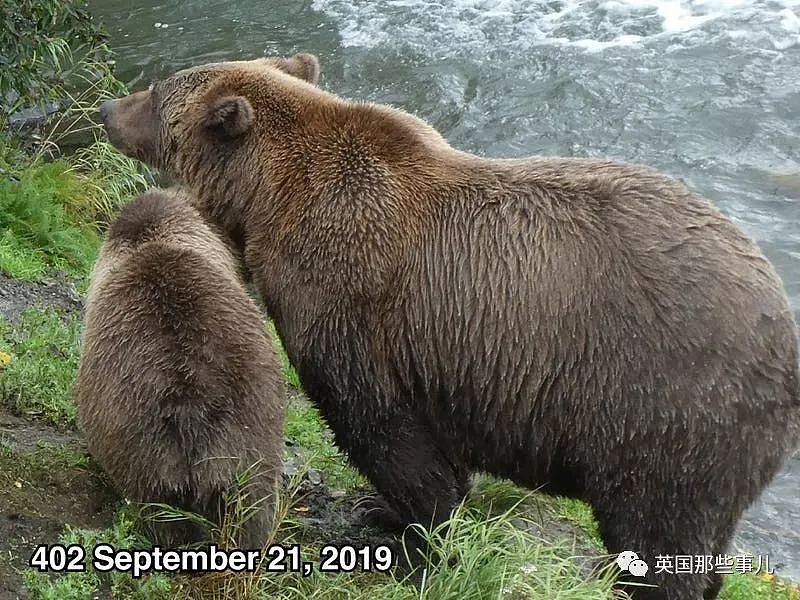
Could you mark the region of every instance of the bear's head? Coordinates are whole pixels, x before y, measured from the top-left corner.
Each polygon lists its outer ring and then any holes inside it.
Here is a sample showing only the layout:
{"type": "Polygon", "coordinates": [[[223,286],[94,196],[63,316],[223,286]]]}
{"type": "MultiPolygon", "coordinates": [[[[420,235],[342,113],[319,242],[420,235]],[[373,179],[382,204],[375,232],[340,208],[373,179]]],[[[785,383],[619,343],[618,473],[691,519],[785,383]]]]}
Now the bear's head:
{"type": "Polygon", "coordinates": [[[209,64],[183,70],[140,91],[119,99],[105,102],[100,109],[100,116],[112,144],[124,153],[162,170],[179,181],[187,183],[188,175],[211,161],[218,165],[242,147],[247,137],[257,130],[260,139],[268,139],[270,134],[291,124],[293,105],[302,102],[302,95],[297,95],[297,85],[313,87],[319,77],[319,62],[312,54],[298,54],[289,58],[265,58],[253,60],[209,64]]]}

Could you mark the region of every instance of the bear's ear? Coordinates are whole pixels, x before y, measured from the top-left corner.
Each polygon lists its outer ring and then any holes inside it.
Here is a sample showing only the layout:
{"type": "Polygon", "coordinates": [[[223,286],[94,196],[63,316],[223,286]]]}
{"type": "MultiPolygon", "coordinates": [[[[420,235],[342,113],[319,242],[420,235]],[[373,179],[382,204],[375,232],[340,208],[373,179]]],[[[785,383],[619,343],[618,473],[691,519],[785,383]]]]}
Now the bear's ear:
{"type": "Polygon", "coordinates": [[[244,134],[250,127],[254,118],[254,111],[249,101],[244,96],[222,96],[214,101],[207,110],[206,127],[226,137],[232,138],[244,134]]]}
{"type": "Polygon", "coordinates": [[[316,84],[320,74],[320,67],[318,58],[314,55],[309,53],[300,53],[288,58],[281,59],[277,65],[279,69],[288,74],[312,84],[316,84]]]}

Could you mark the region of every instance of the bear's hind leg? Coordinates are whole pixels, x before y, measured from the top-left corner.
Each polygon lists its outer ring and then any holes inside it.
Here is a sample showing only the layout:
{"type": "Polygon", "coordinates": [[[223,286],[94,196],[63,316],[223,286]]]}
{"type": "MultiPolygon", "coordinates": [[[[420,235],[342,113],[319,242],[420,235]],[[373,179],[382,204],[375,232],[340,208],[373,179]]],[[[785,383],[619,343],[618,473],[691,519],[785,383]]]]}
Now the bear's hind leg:
{"type": "Polygon", "coordinates": [[[703,600],[715,600],[720,592],[723,585],[723,575],[717,572],[715,572],[709,575],[709,584],[706,588],[703,594],[703,600]]]}
{"type": "MultiPolygon", "coordinates": [[[[701,600],[708,589],[712,589],[716,581],[707,573],[674,573],[676,569],[659,566],[658,556],[669,557],[673,559],[668,565],[674,568],[677,556],[689,557],[693,561],[696,555],[711,555],[713,545],[707,542],[709,535],[701,523],[672,517],[662,511],[658,514],[649,513],[645,504],[628,495],[626,502],[612,508],[607,506],[595,507],[601,535],[609,552],[613,555],[632,550],[647,564],[647,572],[643,578],[627,572],[620,573],[620,587],[636,600],[701,600]],[[627,582],[641,585],[626,585],[627,582]]],[[[692,561],[690,570],[695,569],[692,561]]]]}
{"type": "MultiPolygon", "coordinates": [[[[731,518],[729,523],[721,527],[716,539],[716,547],[713,556],[716,557],[725,555],[729,550],[730,541],[733,536],[738,518],[739,513],[737,513],[737,518],[731,518]]],[[[712,572],[710,576],[709,584],[705,590],[703,596],[703,600],[716,600],[723,586],[724,580],[723,575],[718,572],[712,572]]]]}

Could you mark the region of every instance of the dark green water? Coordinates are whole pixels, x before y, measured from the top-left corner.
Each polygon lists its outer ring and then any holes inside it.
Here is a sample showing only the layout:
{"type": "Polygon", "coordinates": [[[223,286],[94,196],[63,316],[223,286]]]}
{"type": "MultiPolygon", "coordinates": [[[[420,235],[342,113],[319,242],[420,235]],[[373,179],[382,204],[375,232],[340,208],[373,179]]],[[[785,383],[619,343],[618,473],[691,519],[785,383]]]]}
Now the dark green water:
{"type": "MultiPolygon", "coordinates": [[[[394,104],[430,121],[456,147],[486,156],[511,157],[539,154],[612,157],[651,165],[678,177],[717,203],[728,215],[756,239],[781,273],[797,314],[800,309],[800,0],[619,0],[615,1],[567,0],[301,0],[282,2],[251,0],[140,1],[135,7],[121,0],[94,0],[94,9],[109,28],[118,57],[118,72],[136,87],[182,67],[205,62],[310,51],[322,58],[323,86],[343,96],[394,104]]],[[[768,554],[780,573],[800,580],[800,457],[794,458],[747,516],[735,544],[756,554],[768,554]]]]}

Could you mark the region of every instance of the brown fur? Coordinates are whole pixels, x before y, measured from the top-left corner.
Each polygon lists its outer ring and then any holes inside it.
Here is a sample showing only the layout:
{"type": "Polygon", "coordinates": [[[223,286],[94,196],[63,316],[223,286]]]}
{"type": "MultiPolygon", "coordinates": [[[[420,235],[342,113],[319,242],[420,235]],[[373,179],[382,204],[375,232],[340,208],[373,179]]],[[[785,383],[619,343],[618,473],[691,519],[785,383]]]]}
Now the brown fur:
{"type": "Polygon", "coordinates": [[[636,551],[651,565],[646,581],[660,588],[639,590],[637,598],[678,600],[716,597],[722,579],[717,576],[655,574],[657,554],[715,554],[724,552],[741,513],[759,494],[797,443],[800,417],[796,328],[780,280],[755,244],[707,201],[674,180],[644,167],[599,160],[550,158],[487,160],[452,149],[432,127],[410,115],[385,106],[346,102],[282,71],[282,59],[204,65],[177,73],[148,92],[109,104],[104,116],[111,139],[125,151],[159,167],[197,193],[207,215],[242,242],[246,263],[308,391],[334,430],[337,441],[406,522],[440,523],[466,492],[471,471],[487,471],[528,486],[581,498],[592,504],[609,552],[636,551]],[[236,137],[221,135],[212,110],[220,97],[252,108],[252,124],[236,137]],[[149,106],[148,118],[126,126],[137,104],[149,106]]]}
{"type": "MultiPolygon", "coordinates": [[[[122,492],[135,501],[167,503],[199,513],[220,524],[223,493],[235,483],[237,473],[254,466],[246,505],[260,501],[259,510],[242,528],[237,543],[247,547],[261,547],[269,533],[283,450],[284,393],[280,366],[259,311],[238,280],[234,257],[198,214],[179,193],[154,189],[131,201],[112,224],[95,268],[88,294],[76,395],[80,423],[92,454],[122,492]]],[[[160,542],[169,544],[194,542],[209,534],[187,524],[164,525],[155,533],[160,542]]]]}

